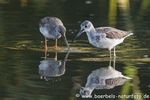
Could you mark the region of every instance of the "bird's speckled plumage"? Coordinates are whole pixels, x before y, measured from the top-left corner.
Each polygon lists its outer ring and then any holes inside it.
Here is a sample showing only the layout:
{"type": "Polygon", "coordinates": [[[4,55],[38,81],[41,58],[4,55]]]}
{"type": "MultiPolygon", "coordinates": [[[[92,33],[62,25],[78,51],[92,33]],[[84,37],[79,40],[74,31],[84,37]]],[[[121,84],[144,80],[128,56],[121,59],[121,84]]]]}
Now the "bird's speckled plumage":
{"type": "Polygon", "coordinates": [[[127,80],[132,79],[129,77],[125,76],[120,72],[114,69],[114,68],[110,66],[108,67],[100,68],[93,71],[92,72],[88,77],[87,80],[85,87],[82,87],[80,90],[80,95],[82,96],[89,97],[95,88],[96,89],[111,89],[117,86],[123,85],[127,80]]]}
{"type": "Polygon", "coordinates": [[[131,33],[129,32],[120,30],[115,28],[109,27],[98,27],[100,28],[95,28],[96,32],[99,33],[107,35],[106,36],[106,38],[115,39],[119,39],[123,38],[129,34],[131,33]]]}
{"type": "Polygon", "coordinates": [[[48,58],[41,61],[40,60],[39,69],[39,73],[41,76],[41,78],[45,78],[43,79],[48,80],[48,78],[53,77],[58,77],[63,75],[64,73],[65,75],[66,68],[66,64],[70,51],[68,51],[65,56],[64,59],[58,60],[57,59],[57,52],[55,52],[55,58],[48,58]]]}
{"type": "Polygon", "coordinates": [[[132,33],[125,31],[110,27],[101,27],[95,28],[91,22],[87,20],[86,20],[80,24],[80,28],[81,28],[79,32],[74,39],[75,39],[81,35],[82,33],[86,32],[88,39],[90,44],[97,48],[101,48],[108,49],[110,52],[110,59],[111,57],[111,49],[114,48],[114,57],[116,56],[115,51],[115,46],[116,46],[123,42],[125,38],[133,34],[134,33],[132,33]]]}
{"type": "Polygon", "coordinates": [[[55,47],[57,51],[57,40],[62,36],[68,48],[68,50],[70,49],[69,46],[66,36],[66,29],[62,22],[59,18],[55,17],[44,17],[44,19],[43,17],[39,23],[39,29],[41,33],[44,37],[45,39],[45,59],[47,56],[48,48],[47,44],[47,40],[50,39],[56,40],[55,41],[55,47]]]}
{"type": "Polygon", "coordinates": [[[110,27],[101,27],[95,28],[91,22],[87,20],[85,21],[82,23],[81,22],[80,28],[81,26],[81,30],[78,34],[77,37],[81,35],[83,32],[87,32],[86,33],[88,37],[89,43],[98,48],[106,48],[110,50],[116,46],[117,45],[123,42],[124,39],[129,36],[133,34],[132,33],[125,31],[110,27]]]}
{"type": "Polygon", "coordinates": [[[66,29],[63,24],[61,20],[55,17],[45,17],[42,19],[41,20],[39,24],[40,31],[44,36],[45,37],[49,39],[56,39],[60,38],[62,34],[65,34],[66,30],[66,29]]]}

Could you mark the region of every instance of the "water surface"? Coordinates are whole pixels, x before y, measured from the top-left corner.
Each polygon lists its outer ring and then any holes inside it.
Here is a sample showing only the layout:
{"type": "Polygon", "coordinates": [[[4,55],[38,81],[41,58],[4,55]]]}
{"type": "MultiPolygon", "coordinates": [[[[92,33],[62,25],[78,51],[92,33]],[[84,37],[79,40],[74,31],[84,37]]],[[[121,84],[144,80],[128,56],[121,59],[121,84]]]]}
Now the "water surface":
{"type": "MultiPolygon", "coordinates": [[[[79,30],[79,26],[81,22],[87,19],[93,22],[94,26],[110,26],[125,30],[132,31],[135,35],[126,39],[123,44],[117,46],[117,56],[115,69],[119,71],[124,75],[125,75],[134,79],[125,82],[123,85],[117,86],[111,89],[94,90],[91,95],[106,95],[104,94],[113,95],[134,95],[138,94],[150,96],[150,82],[148,81],[150,78],[150,47],[149,42],[150,32],[149,28],[150,22],[149,18],[150,16],[150,0],[81,0],[0,0],[0,72],[0,99],[3,100],[9,99],[10,100],[74,100],[83,99],[80,97],[78,97],[80,86],[85,86],[88,76],[92,71],[102,67],[108,67],[109,63],[109,52],[106,50],[97,49],[93,47],[88,43],[87,38],[85,34],[80,37],[75,43],[70,43],[79,30]],[[40,61],[42,61],[44,56],[43,45],[42,41],[44,40],[43,36],[40,33],[38,27],[39,20],[45,16],[56,16],[60,18],[63,22],[67,29],[67,36],[72,50],[69,55],[65,67],[65,72],[62,76],[56,77],[49,77],[48,80],[40,79],[39,68],[40,61]]],[[[64,60],[65,54],[66,56],[66,51],[64,51],[65,43],[61,42],[63,39],[57,42],[62,49],[58,51],[58,60],[64,60]]],[[[54,41],[50,40],[48,43],[50,48],[49,49],[49,58],[55,58],[55,50],[50,47],[54,45],[54,41]]],[[[114,99],[117,100],[118,98],[114,99]]]]}

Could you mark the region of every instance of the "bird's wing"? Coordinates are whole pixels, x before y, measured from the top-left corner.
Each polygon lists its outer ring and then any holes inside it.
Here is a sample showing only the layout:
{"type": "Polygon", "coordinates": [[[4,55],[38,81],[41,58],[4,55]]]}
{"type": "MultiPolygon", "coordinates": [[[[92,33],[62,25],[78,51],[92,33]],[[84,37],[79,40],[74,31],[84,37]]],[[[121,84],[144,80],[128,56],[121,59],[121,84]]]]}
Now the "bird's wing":
{"type": "MultiPolygon", "coordinates": [[[[45,17],[42,19],[41,20],[39,24],[39,25],[42,29],[43,27],[45,31],[46,30],[48,33],[53,34],[56,32],[56,28],[60,26],[63,26],[63,24],[61,20],[55,17],[45,17]]],[[[60,31],[61,31],[61,30],[60,29],[60,31]]]]}
{"type": "Polygon", "coordinates": [[[55,17],[43,17],[45,18],[41,19],[40,24],[39,22],[40,26],[46,25],[44,24],[49,24],[55,26],[59,25],[63,25],[62,21],[59,19],[55,17]]]}
{"type": "Polygon", "coordinates": [[[114,39],[119,39],[124,37],[128,35],[129,33],[130,32],[120,30],[115,28],[109,27],[98,27],[100,28],[96,28],[97,33],[105,34],[107,38],[114,39]]]}

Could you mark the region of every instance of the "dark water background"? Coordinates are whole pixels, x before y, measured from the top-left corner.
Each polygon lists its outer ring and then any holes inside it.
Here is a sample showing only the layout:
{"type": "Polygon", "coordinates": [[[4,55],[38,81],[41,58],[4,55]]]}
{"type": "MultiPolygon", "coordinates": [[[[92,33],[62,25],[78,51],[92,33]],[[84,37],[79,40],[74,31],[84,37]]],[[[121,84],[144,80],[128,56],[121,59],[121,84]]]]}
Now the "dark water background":
{"type": "MultiPolygon", "coordinates": [[[[126,95],[137,94],[146,95],[150,96],[150,57],[150,28],[150,0],[81,0],[0,0],[0,100],[74,100],[83,99],[75,96],[79,92],[77,84],[78,85],[84,86],[86,82],[88,75],[94,70],[103,67],[107,67],[109,63],[109,54],[107,50],[99,50],[94,48],[88,43],[86,35],[82,35],[75,44],[70,42],[79,30],[79,26],[81,22],[87,19],[93,22],[94,26],[110,26],[115,27],[120,29],[132,31],[135,35],[126,39],[123,44],[117,47],[117,51],[116,70],[120,71],[125,75],[133,78],[132,80],[128,81],[123,85],[114,88],[109,90],[94,90],[92,94],[102,95],[106,94],[121,95],[126,95]],[[40,33],[38,27],[39,20],[45,16],[55,16],[60,18],[63,22],[67,29],[67,37],[72,48],[72,51],[69,55],[68,60],[66,63],[66,70],[65,74],[59,77],[55,78],[49,78],[49,81],[41,80],[38,72],[38,68],[40,61],[44,59],[41,58],[44,54],[42,45],[43,37],[40,33]]],[[[58,52],[58,59],[63,60],[65,56],[66,52],[58,52]]],[[[61,38],[58,42],[59,46],[64,48],[65,46],[61,38]]],[[[50,58],[54,57],[54,50],[50,49],[49,56],[50,58]]],[[[49,47],[53,46],[55,41],[49,40],[49,47]]],[[[131,99],[120,99],[123,100],[132,100],[131,99]]]]}

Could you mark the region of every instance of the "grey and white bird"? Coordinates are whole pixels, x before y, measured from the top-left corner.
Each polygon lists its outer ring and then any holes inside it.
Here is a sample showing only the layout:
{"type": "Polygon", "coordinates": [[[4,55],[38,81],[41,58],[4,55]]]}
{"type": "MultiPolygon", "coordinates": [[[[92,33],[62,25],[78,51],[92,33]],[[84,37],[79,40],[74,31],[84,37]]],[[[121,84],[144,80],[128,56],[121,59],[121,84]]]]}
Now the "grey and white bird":
{"type": "Polygon", "coordinates": [[[69,50],[69,46],[65,33],[66,35],[66,29],[62,22],[59,18],[55,17],[46,17],[42,18],[39,24],[39,29],[41,33],[45,38],[45,56],[46,58],[46,54],[48,50],[47,44],[47,40],[50,39],[56,40],[55,41],[55,47],[57,50],[57,38],[58,40],[61,36],[63,37],[68,48],[69,50]]]}
{"type": "Polygon", "coordinates": [[[98,89],[96,90],[103,89],[111,89],[117,86],[121,86],[122,85],[128,80],[132,79],[132,78],[125,76],[119,71],[118,71],[111,66],[107,66],[109,67],[103,67],[95,70],[91,72],[88,76],[87,81],[85,85],[85,87],[81,87],[80,90],[80,95],[84,97],[90,97],[94,89],[98,89]]]}
{"type": "Polygon", "coordinates": [[[45,79],[47,82],[49,78],[52,77],[58,77],[64,75],[66,71],[66,64],[70,51],[67,51],[67,52],[64,58],[60,60],[57,59],[57,51],[55,51],[55,58],[47,58],[41,61],[40,60],[39,69],[39,74],[41,75],[41,79],[45,79]]]}
{"type": "Polygon", "coordinates": [[[90,45],[91,43],[94,47],[99,48],[104,48],[109,50],[110,52],[110,59],[111,57],[111,49],[113,49],[114,47],[114,57],[116,57],[115,48],[115,46],[116,46],[124,41],[125,38],[133,34],[133,33],[126,31],[120,30],[115,28],[109,27],[102,27],[94,28],[93,24],[90,21],[86,20],[82,23],[81,22],[80,28],[81,28],[79,32],[74,39],[74,40],[78,37],[83,33],[86,32],[90,45]]]}

